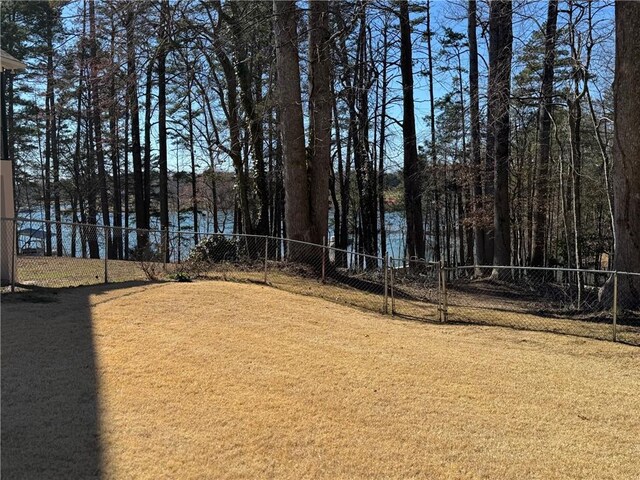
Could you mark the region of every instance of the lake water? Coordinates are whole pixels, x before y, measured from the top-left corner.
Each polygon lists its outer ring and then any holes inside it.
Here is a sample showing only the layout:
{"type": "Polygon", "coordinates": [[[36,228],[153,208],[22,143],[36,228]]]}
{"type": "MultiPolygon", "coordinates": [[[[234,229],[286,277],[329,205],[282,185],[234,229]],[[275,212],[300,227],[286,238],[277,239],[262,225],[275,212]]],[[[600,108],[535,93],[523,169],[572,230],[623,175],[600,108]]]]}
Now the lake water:
{"type": "MultiPolygon", "coordinates": [[[[26,209],[18,212],[19,221],[18,226],[20,248],[41,248],[43,243],[44,225],[44,211],[40,209],[26,209]]],[[[406,224],[404,214],[400,212],[390,212],[385,215],[385,221],[387,233],[387,251],[390,257],[403,258],[405,251],[405,228],[406,224]]],[[[181,258],[186,254],[193,245],[193,218],[191,212],[181,212],[179,219],[176,212],[171,212],[170,217],[171,238],[178,238],[177,231],[180,227],[181,258]]],[[[233,212],[218,212],[219,227],[223,233],[231,234],[233,226],[233,212]]],[[[208,213],[200,213],[199,220],[199,234],[210,234],[214,232],[212,215],[208,213]]],[[[63,226],[62,232],[65,254],[69,254],[72,230],[70,226],[63,226]]],[[[70,210],[63,208],[62,217],[63,222],[72,223],[72,216],[70,210]]],[[[333,228],[333,214],[329,213],[330,222],[328,236],[331,244],[335,234],[333,228]]],[[[151,230],[160,230],[159,215],[151,218],[151,230]]],[[[136,242],[136,233],[132,230],[129,234],[129,244],[133,246],[136,242]]],[[[129,220],[130,228],[135,228],[135,215],[130,213],[129,220]]],[[[76,243],[76,251],[81,252],[79,234],[76,243]]],[[[101,257],[104,252],[104,242],[99,241],[101,257]]],[[[55,227],[52,231],[54,250],[55,248],[55,227]]],[[[158,234],[151,234],[152,242],[155,236],[158,236],[157,243],[161,242],[158,234]]],[[[101,215],[98,215],[98,225],[101,225],[101,215]]],[[[351,242],[347,250],[352,251],[353,246],[351,242]]],[[[113,214],[110,220],[113,224],[113,214]]],[[[121,223],[124,225],[124,215],[121,223]]]]}

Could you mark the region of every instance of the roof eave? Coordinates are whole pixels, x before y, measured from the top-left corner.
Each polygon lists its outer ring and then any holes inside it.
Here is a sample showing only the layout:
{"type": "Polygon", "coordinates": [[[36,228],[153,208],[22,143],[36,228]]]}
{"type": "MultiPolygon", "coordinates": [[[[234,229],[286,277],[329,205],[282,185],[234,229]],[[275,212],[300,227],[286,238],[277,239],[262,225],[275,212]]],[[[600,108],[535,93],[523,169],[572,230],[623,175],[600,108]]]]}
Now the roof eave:
{"type": "Polygon", "coordinates": [[[14,71],[19,70],[23,70],[27,67],[24,63],[18,60],[3,50],[0,49],[0,68],[3,70],[12,70],[14,71]]]}

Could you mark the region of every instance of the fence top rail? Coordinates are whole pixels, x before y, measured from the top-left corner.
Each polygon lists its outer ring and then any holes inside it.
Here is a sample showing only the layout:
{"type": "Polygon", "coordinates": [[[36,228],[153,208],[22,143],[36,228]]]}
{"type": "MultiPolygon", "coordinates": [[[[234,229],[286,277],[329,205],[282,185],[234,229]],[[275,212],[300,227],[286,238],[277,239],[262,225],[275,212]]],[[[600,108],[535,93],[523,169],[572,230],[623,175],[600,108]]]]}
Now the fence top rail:
{"type": "Polygon", "coordinates": [[[640,276],[640,272],[627,272],[617,271],[616,273],[620,275],[638,276],[640,276]]]}
{"type": "MultiPolygon", "coordinates": [[[[444,267],[448,271],[477,269],[491,269],[514,270],[528,270],[549,271],[572,272],[602,274],[602,275],[617,273],[613,270],[578,269],[576,268],[552,267],[544,267],[522,266],[510,266],[488,265],[469,265],[467,266],[444,267]]],[[[621,274],[626,272],[616,272],[621,274]]]]}
{"type": "Polygon", "coordinates": [[[322,248],[323,246],[324,245],[317,244],[310,242],[282,237],[269,236],[267,235],[268,236],[263,236],[264,238],[281,242],[296,243],[296,244],[322,248]]]}
{"type": "Polygon", "coordinates": [[[322,248],[336,252],[340,252],[349,255],[368,258],[378,261],[384,262],[384,257],[377,256],[363,253],[359,252],[351,251],[340,249],[326,245],[315,244],[315,243],[281,237],[266,236],[267,239],[279,241],[283,242],[294,243],[301,245],[305,245],[313,247],[322,248]]]}
{"type": "Polygon", "coordinates": [[[269,237],[264,235],[252,234],[238,233],[216,232],[200,232],[181,230],[171,230],[167,232],[177,235],[185,235],[189,234],[192,235],[197,235],[202,237],[213,236],[237,237],[256,238],[260,238],[264,239],[269,237]]]}
{"type": "Polygon", "coordinates": [[[339,249],[335,247],[326,246],[327,249],[333,251],[346,253],[350,255],[372,259],[382,261],[384,262],[384,257],[381,257],[373,255],[360,252],[344,250],[343,249],[339,249]]]}
{"type": "Polygon", "coordinates": [[[400,262],[408,264],[414,263],[427,264],[425,265],[436,266],[440,264],[440,262],[438,261],[431,261],[433,260],[428,261],[424,259],[413,258],[399,257],[389,257],[389,260],[391,263],[396,262],[400,262]]]}

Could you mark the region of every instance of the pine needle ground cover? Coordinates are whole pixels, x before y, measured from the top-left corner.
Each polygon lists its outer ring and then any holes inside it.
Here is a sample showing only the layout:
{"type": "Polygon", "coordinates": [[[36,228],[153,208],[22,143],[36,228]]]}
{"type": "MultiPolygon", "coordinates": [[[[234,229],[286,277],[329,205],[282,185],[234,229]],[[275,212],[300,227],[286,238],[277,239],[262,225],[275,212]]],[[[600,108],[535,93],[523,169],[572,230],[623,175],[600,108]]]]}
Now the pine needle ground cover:
{"type": "Polygon", "coordinates": [[[127,284],[35,291],[2,297],[2,476],[8,478],[477,478],[636,478],[640,467],[640,350],[635,347],[574,337],[494,327],[428,324],[399,320],[259,285],[209,281],[192,283],[127,284]]]}

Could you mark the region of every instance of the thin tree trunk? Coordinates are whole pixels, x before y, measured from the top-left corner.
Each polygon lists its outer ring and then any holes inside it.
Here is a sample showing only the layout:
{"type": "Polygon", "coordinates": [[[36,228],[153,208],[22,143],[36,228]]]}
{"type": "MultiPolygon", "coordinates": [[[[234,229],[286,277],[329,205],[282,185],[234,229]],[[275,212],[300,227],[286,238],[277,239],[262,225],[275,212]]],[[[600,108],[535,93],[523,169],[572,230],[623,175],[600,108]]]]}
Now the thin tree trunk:
{"type": "MultiPolygon", "coordinates": [[[[211,188],[212,209],[213,221],[213,229],[214,233],[218,233],[220,231],[219,227],[218,214],[217,189],[217,184],[215,164],[215,156],[211,139],[209,127],[209,117],[205,111],[204,119],[205,133],[207,141],[207,149],[209,157],[211,188]]],[[[210,103],[204,92],[200,92],[203,94],[203,100],[206,104],[210,103]]]]}
{"type": "Polygon", "coordinates": [[[531,264],[538,267],[543,266],[545,257],[545,243],[547,232],[547,218],[549,210],[548,184],[551,140],[551,119],[553,104],[553,91],[556,39],[556,28],[558,9],[558,0],[549,0],[545,38],[545,56],[544,60],[541,93],[541,102],[538,114],[539,119],[538,142],[539,146],[538,153],[538,167],[535,216],[533,237],[533,252],[531,264]]]}
{"type": "Polygon", "coordinates": [[[422,209],[422,174],[417,153],[414,105],[411,30],[409,18],[409,6],[407,0],[401,0],[400,6],[401,56],[400,60],[403,91],[403,128],[404,160],[405,207],[407,226],[407,238],[406,243],[408,256],[423,259],[425,254],[425,242],[422,209]]]}
{"type": "MultiPolygon", "coordinates": [[[[585,82],[586,94],[593,127],[603,162],[603,166],[602,168],[607,198],[607,203],[609,215],[609,219],[613,240],[614,246],[616,242],[616,233],[614,207],[613,206],[614,202],[610,177],[611,161],[608,151],[606,142],[601,133],[599,127],[599,122],[597,119],[595,110],[588,86],[588,78],[585,82]]],[[[606,123],[605,125],[605,133],[606,131],[606,123]]]]}

